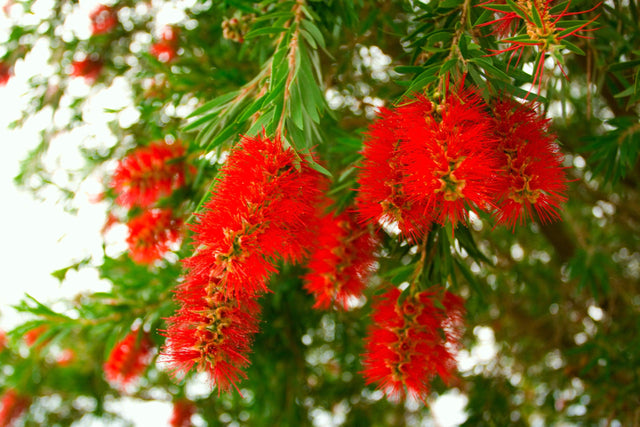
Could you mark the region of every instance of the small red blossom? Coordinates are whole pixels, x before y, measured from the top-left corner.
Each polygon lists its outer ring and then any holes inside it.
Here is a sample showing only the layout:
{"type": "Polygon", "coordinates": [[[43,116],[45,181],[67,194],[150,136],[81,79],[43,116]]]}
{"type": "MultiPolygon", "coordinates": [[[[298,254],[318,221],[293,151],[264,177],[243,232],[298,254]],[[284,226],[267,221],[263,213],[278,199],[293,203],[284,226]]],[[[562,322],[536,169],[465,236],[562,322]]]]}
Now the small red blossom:
{"type": "Polygon", "coordinates": [[[405,175],[402,152],[406,131],[405,126],[410,124],[402,118],[401,106],[394,110],[382,108],[379,113],[379,118],[369,128],[362,153],[364,158],[361,165],[358,180],[359,187],[356,199],[356,206],[361,218],[367,223],[385,225],[396,224],[405,237],[418,238],[429,230],[432,220],[426,213],[426,208],[417,201],[410,199],[404,186],[404,179],[405,175]]]}
{"type": "MultiPolygon", "coordinates": [[[[47,325],[40,325],[30,330],[24,334],[23,339],[27,346],[33,346],[39,339],[42,334],[48,330],[47,325]]],[[[45,343],[41,343],[41,346],[45,345],[45,343]]]]}
{"type": "Polygon", "coordinates": [[[0,426],[7,427],[14,425],[14,423],[29,407],[31,403],[31,398],[19,394],[13,389],[8,389],[1,398],[0,403],[0,426]]]}
{"type": "Polygon", "coordinates": [[[213,193],[193,227],[196,253],[183,263],[196,275],[205,274],[219,281],[225,288],[227,297],[241,298],[243,294],[252,296],[267,290],[266,280],[275,270],[274,259],[282,259],[292,262],[300,262],[314,241],[314,224],[316,220],[316,210],[327,181],[304,161],[300,163],[292,149],[285,149],[279,139],[272,140],[259,136],[254,138],[245,137],[239,145],[233,149],[221,172],[222,177],[217,183],[213,193]]]}
{"type": "Polygon", "coordinates": [[[150,53],[162,62],[170,62],[176,57],[177,53],[178,43],[177,31],[174,27],[167,26],[162,29],[160,36],[160,40],[153,44],[150,49],[150,53]]]}
{"type": "Polygon", "coordinates": [[[60,366],[64,367],[70,365],[75,360],[76,356],[75,352],[71,349],[64,349],[57,355],[56,359],[56,363],[60,366]]]}
{"type": "Polygon", "coordinates": [[[505,52],[511,52],[510,62],[516,53],[518,53],[518,62],[526,47],[536,47],[538,52],[532,85],[538,85],[538,92],[541,88],[545,59],[548,54],[553,56],[562,73],[566,76],[565,70],[562,68],[563,60],[559,50],[565,47],[575,52],[581,51],[566,39],[573,36],[581,38],[589,38],[579,33],[596,30],[588,28],[599,16],[566,28],[567,20],[561,21],[564,17],[592,12],[600,6],[602,2],[597,3],[594,7],[588,10],[577,12],[568,12],[570,0],[561,12],[556,14],[552,13],[552,0],[516,0],[512,5],[519,10],[515,12],[511,7],[507,8],[499,7],[503,2],[501,0],[494,2],[489,1],[479,5],[499,15],[497,19],[480,25],[494,25],[494,33],[504,36],[508,33],[513,33],[518,21],[523,22],[526,29],[526,34],[500,40],[501,43],[509,44],[507,48],[493,52],[495,55],[505,52]]]}
{"type": "Polygon", "coordinates": [[[174,376],[182,377],[194,367],[200,372],[206,372],[213,384],[218,387],[219,392],[229,392],[233,386],[240,394],[237,383],[247,377],[242,369],[249,365],[248,354],[251,350],[252,337],[258,330],[260,307],[255,298],[246,297],[241,300],[228,299],[220,282],[211,282],[207,276],[196,277],[192,274],[178,288],[176,294],[180,307],[173,317],[167,319],[168,328],[163,334],[168,338],[160,356],[174,376]]]}
{"type": "Polygon", "coordinates": [[[159,198],[170,195],[174,191],[185,184],[186,173],[191,170],[182,159],[185,155],[185,147],[178,142],[171,144],[164,141],[153,142],[147,146],[138,148],[120,161],[115,171],[110,184],[117,194],[116,203],[127,208],[135,206],[148,207],[155,203],[159,198]]]}
{"type": "Polygon", "coordinates": [[[180,399],[175,401],[173,405],[173,410],[171,418],[169,422],[171,427],[192,427],[191,418],[195,413],[197,409],[194,403],[188,400],[184,399],[180,399]]]}
{"type": "Polygon", "coordinates": [[[135,217],[127,224],[129,232],[127,239],[130,256],[136,263],[143,264],[150,264],[159,259],[170,250],[170,245],[180,240],[182,221],[174,217],[171,209],[152,209],[144,212],[140,215],[135,217]]]}
{"type": "Polygon", "coordinates": [[[103,367],[105,374],[107,380],[118,388],[124,389],[140,378],[151,361],[153,345],[147,333],[141,332],[136,328],[128,333],[125,337],[115,345],[103,367]]]}
{"type": "Polygon", "coordinates": [[[8,82],[12,75],[12,69],[8,64],[1,62],[0,63],[0,87],[5,86],[8,82]]]}
{"type": "Polygon", "coordinates": [[[304,276],[306,290],[315,296],[316,302],[313,308],[328,309],[332,303],[347,310],[349,298],[360,296],[373,267],[375,259],[373,253],[377,245],[377,241],[370,231],[358,224],[352,214],[347,212],[337,215],[332,212],[319,219],[317,245],[311,255],[307,265],[309,272],[304,276]]]}
{"type": "Polygon", "coordinates": [[[77,60],[72,62],[72,67],[71,76],[76,77],[83,77],[86,81],[91,82],[95,81],[98,77],[102,69],[103,65],[102,61],[99,59],[95,59],[91,57],[86,57],[81,60],[77,60]]]}
{"type": "Polygon", "coordinates": [[[475,92],[468,90],[449,94],[443,102],[437,105],[419,95],[415,101],[402,107],[403,119],[408,122],[406,139],[402,151],[403,162],[405,166],[405,191],[410,200],[426,207],[425,214],[441,225],[448,221],[455,227],[459,221],[466,222],[468,209],[489,209],[492,203],[498,165],[495,149],[495,142],[490,131],[492,123],[489,115],[485,112],[482,100],[475,92]]]}
{"type": "Polygon", "coordinates": [[[91,30],[93,35],[105,34],[111,31],[118,24],[117,14],[115,10],[109,6],[103,5],[99,5],[91,12],[89,16],[91,20],[91,30]]]}
{"type": "Polygon", "coordinates": [[[2,330],[0,330],[0,352],[2,352],[7,346],[7,340],[6,333],[2,330]]]}
{"type": "Polygon", "coordinates": [[[496,194],[496,203],[498,207],[498,222],[507,224],[511,229],[518,223],[523,224],[532,214],[534,210],[543,223],[559,219],[559,207],[566,199],[567,181],[562,163],[563,158],[555,141],[555,135],[549,131],[549,120],[538,114],[531,105],[522,104],[510,99],[503,99],[496,102],[493,107],[495,135],[499,142],[498,149],[502,164],[500,173],[502,182],[496,194]]]}
{"type": "Polygon", "coordinates": [[[401,398],[408,394],[425,402],[429,392],[431,380],[437,375],[446,383],[450,383],[456,369],[456,355],[462,333],[462,320],[464,313],[463,300],[445,291],[441,304],[436,304],[437,293],[421,292],[408,296],[401,302],[397,301],[401,292],[394,288],[382,296],[374,305],[373,324],[366,339],[366,351],[363,362],[364,368],[363,374],[367,384],[375,383],[393,400],[401,398]]]}

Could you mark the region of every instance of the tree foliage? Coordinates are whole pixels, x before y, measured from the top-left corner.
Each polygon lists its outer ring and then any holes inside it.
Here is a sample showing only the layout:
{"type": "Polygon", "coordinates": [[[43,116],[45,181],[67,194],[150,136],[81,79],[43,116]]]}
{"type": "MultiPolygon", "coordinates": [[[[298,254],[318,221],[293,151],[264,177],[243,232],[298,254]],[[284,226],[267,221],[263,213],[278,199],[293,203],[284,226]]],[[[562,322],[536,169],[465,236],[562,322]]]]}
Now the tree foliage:
{"type": "MultiPolygon", "coordinates": [[[[24,425],[67,425],[86,416],[119,419],[104,403],[123,396],[176,403],[177,412],[201,425],[309,425],[330,417],[341,425],[416,425],[429,417],[429,405],[453,386],[468,398],[465,425],[516,425],[568,423],[591,425],[636,425],[640,417],[639,303],[640,251],[639,151],[640,53],[637,1],[461,0],[424,1],[302,0],[147,2],[119,0],[88,12],[80,2],[53,0],[45,13],[39,1],[10,1],[3,10],[12,24],[0,46],[0,84],[9,84],[28,56],[46,52],[47,69],[30,79],[30,102],[14,125],[25,126],[36,113],[52,117],[37,146],[24,161],[15,182],[43,197],[54,187],[69,210],[82,183],[97,177],[105,184],[101,200],[109,213],[107,229],[115,223],[129,224],[129,252],[113,253],[105,243],[103,256],[84,259],[53,273],[63,284],[69,270],[94,269],[112,285],[107,292],[89,292],[51,306],[27,296],[16,308],[32,317],[0,339],[0,390],[4,396],[0,422],[21,414],[24,425]],[[360,215],[354,226],[376,235],[375,263],[362,294],[328,308],[309,292],[309,248],[278,257],[261,239],[255,250],[275,273],[265,276],[266,295],[260,296],[259,332],[247,339],[251,349],[237,382],[238,391],[193,394],[191,385],[208,381],[193,368],[177,379],[162,361],[176,313],[189,302],[188,284],[201,280],[196,257],[216,242],[204,237],[208,213],[232,209],[237,200],[220,203],[220,195],[255,184],[232,166],[249,141],[268,137],[293,157],[272,174],[313,174],[326,183],[324,212],[359,213],[369,145],[382,135],[380,128],[393,121],[397,138],[416,139],[405,117],[423,98],[421,121],[445,121],[447,105],[470,114],[469,105],[480,105],[477,117],[491,118],[498,99],[530,105],[528,118],[557,138],[569,187],[549,203],[554,209],[532,211],[502,222],[490,187],[455,213],[429,216],[430,229],[407,233],[400,224],[360,215]],[[427,307],[425,293],[450,292],[464,298],[466,331],[460,339],[459,375],[436,380],[407,402],[383,396],[376,381],[365,381],[362,355],[377,353],[367,335],[388,320],[371,313],[391,288],[402,290],[399,305],[415,300],[427,307]],[[90,130],[76,145],[86,161],[82,167],[62,170],[49,159],[55,139],[85,126],[92,98],[115,86],[129,97],[131,106],[108,112],[108,133],[90,130]],[[125,384],[109,373],[126,347],[143,356],[126,365],[125,384]],[[496,355],[488,360],[476,356],[491,341],[496,355]],[[84,15],[87,31],[75,28],[70,17],[84,15]],[[176,14],[168,26],[158,18],[164,9],[176,14]],[[167,244],[141,252],[151,238],[167,244]],[[236,180],[222,189],[226,175],[236,180]],[[149,188],[156,192],[143,202],[149,188]]],[[[282,233],[300,229],[301,210],[277,211],[282,233]]],[[[462,194],[465,184],[450,178],[455,188],[436,203],[439,208],[462,194]]],[[[298,242],[275,233],[291,253],[298,242]]],[[[443,313],[447,307],[436,297],[430,313],[443,313]]],[[[453,129],[466,126],[459,115],[452,116],[453,129]]],[[[479,147],[484,130],[465,146],[479,147]]],[[[429,192],[422,215],[434,206],[429,192]]],[[[485,160],[474,165],[476,172],[486,166],[485,160]]]]}

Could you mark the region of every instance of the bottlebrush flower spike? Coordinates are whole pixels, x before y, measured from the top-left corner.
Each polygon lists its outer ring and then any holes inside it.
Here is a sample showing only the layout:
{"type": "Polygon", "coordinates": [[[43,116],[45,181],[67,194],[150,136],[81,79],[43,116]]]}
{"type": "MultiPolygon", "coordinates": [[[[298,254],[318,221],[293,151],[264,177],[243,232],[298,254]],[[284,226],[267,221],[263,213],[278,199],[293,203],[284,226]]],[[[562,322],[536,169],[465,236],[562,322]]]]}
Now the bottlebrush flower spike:
{"type": "Polygon", "coordinates": [[[242,369],[249,364],[248,356],[253,335],[258,331],[259,306],[255,300],[261,293],[268,291],[266,282],[271,272],[275,271],[273,259],[282,258],[288,261],[300,261],[313,241],[314,233],[313,223],[326,180],[303,160],[299,162],[291,148],[285,149],[279,139],[270,140],[262,135],[252,138],[246,137],[233,149],[221,171],[221,176],[210,199],[197,217],[197,223],[193,226],[195,254],[183,262],[188,272],[175,294],[180,308],[168,321],[168,327],[164,334],[168,338],[161,357],[176,376],[182,376],[194,367],[207,373],[220,391],[230,391],[245,375],[242,369]]]}
{"type": "Polygon", "coordinates": [[[180,240],[182,221],[173,217],[173,212],[169,209],[152,209],[145,212],[129,221],[128,226],[129,234],[127,238],[127,242],[130,256],[136,263],[143,264],[150,264],[159,259],[170,250],[170,245],[180,240]]]}
{"type": "Polygon", "coordinates": [[[0,426],[7,427],[12,426],[15,421],[28,409],[31,403],[31,399],[29,397],[20,395],[13,389],[8,389],[4,394],[0,402],[0,426]]]}
{"type": "Polygon", "coordinates": [[[173,60],[177,54],[178,40],[177,35],[177,30],[168,26],[162,29],[160,36],[160,40],[153,44],[150,49],[150,53],[162,62],[169,62],[173,60]]]}
{"type": "Polygon", "coordinates": [[[7,64],[0,62],[0,87],[5,86],[8,82],[12,75],[12,71],[11,67],[7,64]]]}
{"type": "Polygon", "coordinates": [[[194,367],[201,372],[206,372],[214,385],[217,385],[219,392],[229,392],[233,386],[240,394],[237,383],[247,375],[241,370],[250,364],[247,354],[251,351],[253,336],[258,330],[260,307],[255,298],[246,297],[239,300],[228,298],[219,282],[212,281],[206,276],[191,276],[177,288],[176,297],[180,307],[174,316],[167,319],[168,329],[162,333],[167,339],[161,354],[161,358],[175,377],[182,377],[194,367]]]}
{"type": "Polygon", "coordinates": [[[327,309],[333,304],[347,310],[349,298],[360,296],[366,284],[367,279],[372,270],[375,259],[373,254],[378,242],[368,229],[358,225],[351,213],[345,212],[338,215],[332,212],[319,219],[318,239],[316,248],[312,253],[307,265],[309,272],[304,276],[306,290],[315,296],[316,300],[314,308],[327,309]]]}
{"type": "Polygon", "coordinates": [[[90,57],[86,57],[81,60],[77,60],[72,62],[72,67],[71,76],[76,77],[83,77],[87,82],[91,83],[97,79],[102,69],[103,65],[101,60],[90,57]]]}
{"type": "Polygon", "coordinates": [[[194,403],[188,400],[184,399],[180,399],[175,401],[173,405],[173,410],[172,415],[169,422],[171,427],[192,427],[191,418],[195,413],[197,409],[194,403]]]}
{"type": "Polygon", "coordinates": [[[259,136],[254,138],[246,137],[231,153],[221,172],[222,177],[217,183],[213,194],[198,217],[198,221],[193,227],[194,234],[195,254],[184,262],[194,275],[205,274],[219,281],[224,287],[227,297],[240,298],[244,295],[251,296],[267,291],[266,280],[275,269],[272,260],[279,258],[292,262],[300,262],[313,242],[316,210],[327,181],[304,161],[299,164],[295,154],[291,149],[284,149],[279,139],[272,140],[259,136]]]}
{"type": "Polygon", "coordinates": [[[466,222],[467,209],[488,209],[492,204],[498,163],[495,152],[495,142],[491,133],[491,118],[485,111],[481,98],[474,92],[468,90],[449,94],[443,102],[437,105],[421,96],[417,96],[415,101],[403,106],[401,114],[407,123],[406,141],[402,146],[402,158],[405,165],[405,192],[410,201],[425,207],[425,214],[442,225],[448,220],[455,227],[458,221],[466,222]]]}
{"type": "Polygon", "coordinates": [[[118,21],[116,12],[111,7],[104,5],[99,5],[91,12],[89,16],[91,20],[91,30],[93,35],[105,34],[111,31],[117,25],[118,21]]]}
{"type": "Polygon", "coordinates": [[[138,148],[119,162],[110,184],[117,194],[116,203],[128,208],[135,206],[148,207],[153,204],[161,197],[168,196],[173,191],[184,185],[186,173],[191,170],[182,159],[185,155],[185,148],[181,143],[177,142],[170,144],[164,141],[153,142],[148,146],[138,148]]]}
{"type": "Polygon", "coordinates": [[[552,0],[516,0],[510,8],[501,7],[501,2],[484,2],[481,6],[500,15],[498,19],[481,25],[493,24],[497,30],[493,32],[503,33],[505,28],[512,28],[515,16],[523,20],[526,28],[526,35],[521,35],[500,40],[500,43],[507,43],[509,47],[494,52],[494,56],[504,52],[512,52],[510,62],[515,54],[519,52],[519,59],[526,47],[537,47],[538,55],[532,85],[538,84],[538,89],[541,89],[541,80],[544,69],[544,60],[547,54],[551,54],[565,76],[567,75],[562,67],[563,59],[559,51],[564,47],[576,53],[583,53],[578,47],[569,42],[567,38],[573,36],[587,38],[579,33],[596,30],[587,28],[591,24],[597,19],[599,15],[585,22],[579,22],[572,26],[570,20],[560,21],[564,17],[592,12],[600,6],[600,2],[590,9],[579,12],[567,12],[571,3],[569,0],[564,8],[560,13],[552,14],[552,0]]]}
{"type": "Polygon", "coordinates": [[[507,98],[496,102],[493,107],[495,135],[498,140],[498,150],[502,157],[501,178],[502,182],[497,193],[498,222],[507,224],[511,229],[518,223],[522,224],[532,216],[533,209],[543,223],[559,219],[559,205],[566,201],[566,192],[567,182],[562,163],[563,158],[555,141],[555,135],[549,131],[549,121],[535,111],[531,105],[522,104],[507,98]]]}
{"type": "Polygon", "coordinates": [[[401,292],[394,288],[382,296],[374,306],[373,324],[366,339],[366,351],[363,362],[364,368],[363,374],[367,384],[375,383],[393,400],[403,398],[406,393],[425,402],[429,392],[431,379],[437,375],[447,384],[452,379],[456,366],[455,358],[462,332],[463,300],[445,291],[442,304],[435,304],[436,293],[422,292],[409,296],[401,302],[397,301],[401,292]]]}
{"type": "Polygon", "coordinates": [[[379,117],[370,127],[364,142],[363,159],[357,181],[359,185],[356,201],[357,209],[362,219],[367,223],[384,225],[397,224],[400,230],[405,237],[416,239],[430,229],[431,219],[426,212],[426,207],[409,198],[404,187],[404,166],[402,162],[402,152],[406,125],[413,125],[402,119],[402,106],[393,110],[382,108],[379,113],[379,117]]]}
{"type": "Polygon", "coordinates": [[[125,389],[137,380],[144,372],[151,360],[153,348],[152,342],[146,333],[140,331],[136,328],[128,333],[122,340],[116,343],[103,367],[107,380],[113,385],[121,389],[125,389]]]}

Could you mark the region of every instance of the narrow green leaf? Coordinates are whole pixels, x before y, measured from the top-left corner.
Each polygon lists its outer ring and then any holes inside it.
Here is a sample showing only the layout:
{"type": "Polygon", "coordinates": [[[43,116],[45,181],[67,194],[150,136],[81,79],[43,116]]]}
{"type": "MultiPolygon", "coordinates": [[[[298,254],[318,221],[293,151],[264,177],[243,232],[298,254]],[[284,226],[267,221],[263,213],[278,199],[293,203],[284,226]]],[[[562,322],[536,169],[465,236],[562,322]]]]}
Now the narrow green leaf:
{"type": "Polygon", "coordinates": [[[228,92],[215,98],[212,100],[207,102],[203,105],[191,113],[188,117],[189,118],[195,117],[200,115],[226,103],[236,97],[240,93],[239,89],[234,91],[228,92]]]}
{"type": "Polygon", "coordinates": [[[301,26],[314,38],[318,45],[322,47],[322,48],[326,48],[326,44],[323,36],[321,32],[315,24],[310,21],[306,20],[301,20],[301,26]]]}
{"type": "Polygon", "coordinates": [[[272,35],[279,34],[288,29],[284,27],[262,27],[264,28],[259,28],[251,31],[244,36],[245,40],[251,39],[259,36],[268,35],[272,35]]]}

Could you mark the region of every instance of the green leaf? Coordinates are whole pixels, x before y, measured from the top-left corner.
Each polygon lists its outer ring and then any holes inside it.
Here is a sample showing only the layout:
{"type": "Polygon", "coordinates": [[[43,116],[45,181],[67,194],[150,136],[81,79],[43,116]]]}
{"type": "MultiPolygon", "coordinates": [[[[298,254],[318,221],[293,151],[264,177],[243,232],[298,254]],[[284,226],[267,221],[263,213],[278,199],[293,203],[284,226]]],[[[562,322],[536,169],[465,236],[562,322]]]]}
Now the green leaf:
{"type": "Polygon", "coordinates": [[[301,25],[313,38],[317,43],[317,44],[323,48],[326,48],[326,43],[323,36],[321,32],[315,24],[310,21],[306,20],[302,20],[301,25]]]}
{"type": "Polygon", "coordinates": [[[560,41],[562,42],[561,46],[564,47],[573,52],[580,55],[585,55],[584,51],[574,44],[565,40],[560,41]]]}
{"type": "Polygon", "coordinates": [[[267,35],[271,35],[280,34],[288,29],[284,27],[262,27],[264,28],[259,28],[251,31],[245,35],[245,41],[259,36],[267,35]]]}
{"type": "Polygon", "coordinates": [[[237,96],[241,92],[238,90],[228,92],[215,98],[212,100],[205,103],[205,104],[198,108],[189,115],[188,118],[196,117],[224,104],[225,104],[237,96]]]}

